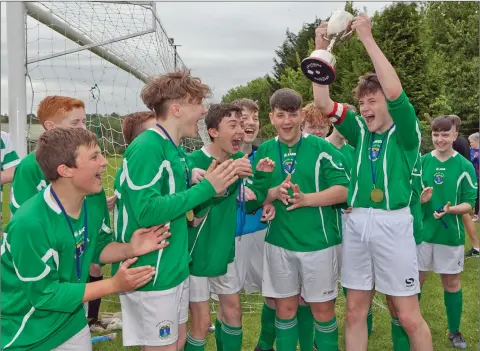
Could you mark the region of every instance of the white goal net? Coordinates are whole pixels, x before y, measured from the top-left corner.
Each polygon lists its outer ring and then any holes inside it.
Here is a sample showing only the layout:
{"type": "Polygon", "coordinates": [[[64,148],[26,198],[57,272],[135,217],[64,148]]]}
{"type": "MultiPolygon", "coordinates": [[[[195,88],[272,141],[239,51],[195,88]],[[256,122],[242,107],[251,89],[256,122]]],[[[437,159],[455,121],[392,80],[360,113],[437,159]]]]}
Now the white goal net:
{"type": "MultiPolygon", "coordinates": [[[[123,116],[130,113],[148,110],[140,98],[140,91],[149,77],[187,67],[175,51],[174,43],[162,25],[156,10],[162,6],[149,2],[37,2],[25,3],[27,111],[28,115],[28,151],[32,150],[43,130],[35,114],[41,100],[50,95],[61,95],[75,97],[84,101],[86,106],[88,128],[97,134],[102,149],[107,156],[109,163],[104,181],[104,188],[108,195],[113,194],[113,183],[116,171],[121,164],[122,155],[126,147],[121,130],[123,116]]],[[[191,152],[210,142],[202,119],[198,138],[182,140],[187,152],[191,152]]],[[[262,306],[260,296],[257,300],[244,303],[244,313],[258,313],[262,306]]],[[[119,303],[117,295],[102,299],[107,310],[118,311],[119,303]]],[[[216,311],[213,302],[211,311],[216,311]]]]}
{"type": "MultiPolygon", "coordinates": [[[[25,3],[26,53],[28,133],[29,151],[34,145],[36,140],[43,130],[35,116],[39,102],[48,95],[64,95],[78,98],[84,101],[86,105],[88,127],[97,134],[102,148],[110,161],[104,183],[107,193],[112,193],[115,172],[120,164],[125,145],[121,131],[122,117],[129,113],[148,110],[140,99],[140,91],[149,77],[160,74],[186,68],[175,49],[174,40],[169,37],[157,14],[157,4],[149,2],[39,2],[25,3]]],[[[199,139],[184,140],[184,147],[189,151],[201,146],[203,142],[199,139]]]]}

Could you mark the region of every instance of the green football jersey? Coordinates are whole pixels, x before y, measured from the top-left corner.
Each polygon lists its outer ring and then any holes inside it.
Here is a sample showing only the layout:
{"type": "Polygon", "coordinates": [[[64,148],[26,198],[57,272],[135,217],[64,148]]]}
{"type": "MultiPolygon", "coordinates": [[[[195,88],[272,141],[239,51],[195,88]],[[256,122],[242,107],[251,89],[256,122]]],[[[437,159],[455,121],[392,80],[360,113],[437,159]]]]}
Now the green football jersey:
{"type": "Polygon", "coordinates": [[[90,264],[94,261],[98,262],[100,254],[106,245],[111,242],[111,234],[108,225],[108,210],[104,192],[85,197],[88,225],[84,226],[85,213],[83,208],[78,219],[70,218],[74,233],[73,235],[67,221],[56,202],[51,196],[50,185],[45,190],[24,203],[6,227],[1,246],[1,284],[2,288],[1,341],[3,350],[52,350],[67,341],[87,325],[87,320],[82,302],[85,290],[85,286],[88,281],[90,264]],[[79,282],[77,275],[75,255],[78,247],[80,251],[79,259],[81,276],[79,282]],[[85,247],[84,236],[87,231],[87,243],[85,247]]]}
{"type": "MultiPolygon", "coordinates": [[[[355,207],[394,210],[408,207],[411,194],[411,176],[419,150],[421,137],[420,126],[413,107],[410,103],[406,94],[403,92],[395,101],[387,101],[387,107],[394,123],[391,129],[381,134],[369,132],[366,123],[362,117],[349,110],[337,121],[335,126],[356,150],[355,164],[352,168],[352,180],[349,188],[348,205],[355,207]],[[370,195],[374,185],[383,192],[383,199],[379,202],[372,201],[370,195]],[[377,177],[373,183],[373,173],[377,177]]],[[[346,107],[342,106],[344,112],[346,107]]]]}
{"type": "Polygon", "coordinates": [[[423,218],[422,207],[420,198],[423,190],[422,177],[422,171],[421,156],[419,153],[412,174],[412,190],[410,203],[410,207],[411,213],[413,217],[413,232],[416,244],[417,245],[422,244],[423,218]]]}
{"type": "MultiPolygon", "coordinates": [[[[189,251],[192,260],[190,266],[190,273],[195,276],[212,277],[223,275],[227,273],[227,264],[233,262],[234,257],[236,224],[237,224],[236,200],[239,188],[240,180],[230,186],[224,194],[213,198],[198,207],[196,211],[202,215],[207,213],[205,218],[199,226],[189,228],[189,251]]],[[[191,153],[188,157],[194,167],[206,170],[214,159],[204,147],[202,149],[191,153]]],[[[239,152],[230,158],[237,159],[243,157],[243,153],[239,152]]]]}
{"type": "MultiPolygon", "coordinates": [[[[291,182],[298,185],[303,193],[313,193],[322,191],[335,185],[348,186],[348,176],[344,168],[344,162],[342,154],[332,145],[323,139],[304,134],[299,143],[290,147],[279,141],[277,137],[262,144],[256,152],[253,169],[261,159],[268,157],[275,162],[275,168],[270,177],[269,186],[262,188],[255,186],[255,181],[251,186],[257,197],[257,203],[263,203],[269,188],[275,187],[282,183],[286,176],[286,170],[291,170],[292,177],[291,182]]],[[[274,201],[276,212],[275,219],[271,221],[265,241],[271,244],[291,251],[306,252],[321,250],[335,245],[339,235],[336,217],[336,210],[335,206],[319,207],[305,207],[296,209],[292,211],[287,211],[287,207],[281,201],[274,201]]],[[[256,177],[258,172],[254,172],[256,177]]]]}
{"type": "Polygon", "coordinates": [[[350,173],[354,163],[355,152],[355,148],[350,145],[351,144],[345,143],[339,150],[342,154],[344,156],[345,162],[345,169],[347,169],[350,175],[350,173]]]}
{"type": "Polygon", "coordinates": [[[10,208],[12,215],[16,212],[24,202],[28,200],[35,195],[40,192],[49,184],[45,179],[44,175],[35,157],[35,152],[33,151],[20,161],[20,162],[15,170],[14,177],[11,187],[11,197],[10,208]]]}
{"type": "MultiPolygon", "coordinates": [[[[1,160],[1,164],[0,171],[4,171],[18,165],[20,161],[18,156],[12,145],[9,134],[1,130],[1,150],[0,154],[1,160]]],[[[3,188],[3,185],[0,185],[0,192],[3,188]]]]}
{"type": "Polygon", "coordinates": [[[1,131],[1,171],[3,171],[18,165],[20,161],[18,156],[12,145],[10,137],[8,133],[1,131]]]}
{"type": "MultiPolygon", "coordinates": [[[[214,197],[216,192],[212,185],[205,179],[187,190],[186,177],[186,156],[181,149],[177,149],[164,134],[152,127],[135,138],[125,151],[117,189],[120,199],[115,226],[118,233],[117,242],[129,242],[135,230],[162,224],[169,224],[171,235],[168,247],[139,257],[133,266],[140,266],[149,265],[156,268],[156,273],[152,281],[145,286],[139,289],[143,291],[166,290],[178,285],[188,277],[190,257],[188,250],[188,235],[186,213],[190,210],[214,197]]],[[[118,264],[114,264],[111,269],[114,274],[118,268],[118,264]]]]}
{"type": "Polygon", "coordinates": [[[464,245],[465,241],[464,231],[464,227],[461,215],[446,214],[440,219],[435,219],[433,213],[438,210],[443,208],[449,201],[453,206],[463,203],[467,203],[474,207],[477,194],[477,181],[475,171],[472,163],[456,152],[447,160],[442,162],[435,157],[433,152],[422,156],[422,178],[423,184],[427,187],[433,187],[432,199],[422,205],[423,215],[423,241],[430,243],[453,246],[464,245]]]}

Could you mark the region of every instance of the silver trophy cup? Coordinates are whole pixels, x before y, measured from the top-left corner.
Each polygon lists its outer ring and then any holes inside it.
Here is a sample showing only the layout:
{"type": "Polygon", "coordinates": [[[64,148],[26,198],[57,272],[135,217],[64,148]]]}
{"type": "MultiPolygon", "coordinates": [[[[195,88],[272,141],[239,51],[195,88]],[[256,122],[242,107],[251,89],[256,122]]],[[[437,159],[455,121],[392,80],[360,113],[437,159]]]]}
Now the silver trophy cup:
{"type": "Polygon", "coordinates": [[[335,79],[335,68],[336,60],[334,56],[331,52],[335,45],[350,38],[353,32],[350,28],[350,25],[354,17],[352,14],[344,10],[338,10],[333,12],[328,23],[327,30],[327,36],[324,38],[330,42],[330,43],[326,50],[314,50],[309,57],[304,59],[301,64],[302,71],[307,78],[313,82],[322,85],[330,85],[335,79]]]}

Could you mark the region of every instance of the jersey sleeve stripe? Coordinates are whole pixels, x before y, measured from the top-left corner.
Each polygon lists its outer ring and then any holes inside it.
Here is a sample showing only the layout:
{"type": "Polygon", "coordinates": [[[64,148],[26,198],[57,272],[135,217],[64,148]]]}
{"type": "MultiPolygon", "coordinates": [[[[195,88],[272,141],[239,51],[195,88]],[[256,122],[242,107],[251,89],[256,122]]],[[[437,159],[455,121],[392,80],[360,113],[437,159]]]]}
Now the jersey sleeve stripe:
{"type": "Polygon", "coordinates": [[[6,345],[5,344],[4,350],[5,350],[11,346],[21,334],[27,322],[32,314],[34,313],[35,309],[36,308],[32,307],[31,308],[22,320],[20,327],[15,335],[11,341],[6,345]]]}
{"type": "MultiPolygon", "coordinates": [[[[164,160],[161,164],[157,173],[150,183],[143,185],[135,185],[131,179],[128,172],[128,163],[126,158],[123,162],[123,167],[124,171],[122,173],[123,176],[121,180],[122,184],[125,179],[129,188],[136,191],[148,188],[156,184],[161,177],[164,167],[169,174],[169,182],[171,187],[172,185],[173,177],[173,173],[168,160],[164,160]]],[[[175,186],[173,181],[173,183],[173,189],[175,186]]]]}
{"type": "MultiPolygon", "coordinates": [[[[59,259],[58,252],[52,249],[49,249],[42,258],[42,260],[45,264],[45,268],[43,272],[39,275],[35,277],[23,277],[19,272],[12,258],[12,262],[17,276],[21,281],[27,282],[32,281],[38,281],[44,278],[49,274],[51,270],[50,266],[45,263],[49,260],[49,259],[53,257],[53,259],[58,269],[59,263],[59,259]]],[[[7,243],[7,248],[10,252],[10,248],[8,244],[7,243]]]]}
{"type": "Polygon", "coordinates": [[[8,163],[4,164],[2,164],[2,169],[5,170],[10,168],[15,167],[21,162],[19,161],[21,160],[18,159],[14,160],[8,163]]]}

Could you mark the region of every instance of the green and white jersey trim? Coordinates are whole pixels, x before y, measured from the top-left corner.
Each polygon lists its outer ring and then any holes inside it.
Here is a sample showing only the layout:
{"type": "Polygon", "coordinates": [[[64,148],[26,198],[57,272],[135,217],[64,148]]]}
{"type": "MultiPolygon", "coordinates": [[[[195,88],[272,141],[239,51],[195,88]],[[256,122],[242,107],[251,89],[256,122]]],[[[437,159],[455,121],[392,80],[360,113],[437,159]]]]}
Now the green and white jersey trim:
{"type": "MultiPolygon", "coordinates": [[[[142,185],[138,185],[134,184],[129,175],[128,168],[128,160],[124,157],[122,167],[122,172],[120,178],[120,185],[121,187],[126,180],[127,186],[132,190],[137,191],[151,187],[157,184],[160,179],[161,179],[163,171],[166,170],[168,174],[169,194],[175,194],[175,181],[173,171],[172,172],[170,161],[165,160],[160,164],[159,169],[157,173],[151,181],[147,184],[142,185]]],[[[128,224],[128,215],[125,205],[122,210],[123,218],[122,237],[122,241],[125,242],[125,234],[128,224]]],[[[163,249],[159,249],[157,254],[156,271],[160,270],[159,269],[161,258],[163,253],[163,249]]],[[[154,128],[148,129],[153,131],[160,135],[162,138],[166,139],[165,135],[154,128]]],[[[155,285],[158,275],[156,273],[153,283],[155,285]]],[[[164,224],[169,227],[170,222],[164,224]]]]}
{"type": "MultiPolygon", "coordinates": [[[[58,271],[60,267],[59,256],[58,252],[50,247],[45,253],[42,258],[42,260],[45,264],[44,271],[37,276],[33,277],[23,277],[19,272],[12,258],[12,264],[14,268],[16,275],[20,281],[27,282],[39,281],[45,278],[51,271],[51,267],[46,263],[52,258],[58,271]]],[[[4,350],[14,343],[20,335],[29,319],[36,309],[33,306],[23,318],[19,329],[12,340],[6,345],[5,344],[4,350]]],[[[57,204],[53,203],[53,201],[50,196],[50,192],[48,188],[44,193],[44,201],[48,204],[50,208],[58,214],[62,212],[61,211],[57,204]]],[[[3,233],[4,239],[3,243],[1,247],[1,253],[3,256],[5,249],[11,252],[10,247],[8,243],[8,233],[3,233]]]]}
{"type": "MultiPolygon", "coordinates": [[[[324,158],[328,160],[333,167],[339,170],[344,172],[348,181],[350,181],[350,177],[343,167],[338,166],[333,160],[331,155],[325,152],[321,152],[318,157],[316,162],[315,169],[315,187],[317,193],[321,191],[319,183],[320,173],[321,162],[324,158]]],[[[325,226],[324,218],[323,209],[322,207],[318,207],[322,225],[323,232],[326,242],[329,243],[325,226]]],[[[338,215],[337,217],[337,226],[338,224],[338,215]]],[[[308,137],[308,134],[303,135],[308,137]]]]}
{"type": "Polygon", "coordinates": [[[358,177],[360,169],[362,157],[361,156],[363,153],[363,148],[365,136],[365,130],[364,125],[361,120],[359,116],[355,116],[355,120],[356,120],[359,126],[359,129],[361,138],[359,143],[358,143],[360,147],[359,150],[359,156],[357,160],[356,170],[357,178],[355,183],[354,190],[351,201],[352,207],[355,203],[355,201],[358,191],[358,177]]]}
{"type": "MultiPolygon", "coordinates": [[[[388,181],[387,164],[388,156],[387,158],[389,142],[391,137],[396,129],[395,124],[388,133],[387,138],[385,142],[385,148],[383,160],[382,168],[384,175],[384,185],[385,195],[386,209],[390,211],[390,194],[388,186],[389,185],[388,181]]],[[[356,120],[359,126],[361,139],[359,144],[360,146],[359,155],[362,155],[364,142],[366,133],[365,126],[360,119],[360,116],[355,116],[355,120],[356,120]]],[[[353,204],[355,204],[355,200],[358,192],[358,176],[357,177],[351,202],[353,204]]],[[[362,157],[360,156],[357,161],[356,169],[357,175],[359,174],[360,166],[361,168],[362,157]]],[[[418,123],[416,123],[416,133],[419,141],[419,145],[421,140],[421,134],[418,123]]],[[[419,146],[417,151],[418,153],[421,147],[419,146]]],[[[413,177],[413,170],[412,175],[413,177]]]]}
{"type": "Polygon", "coordinates": [[[13,167],[15,167],[19,164],[20,160],[12,145],[10,136],[7,132],[1,131],[1,150],[0,154],[1,160],[1,170],[3,171],[13,167]]]}

